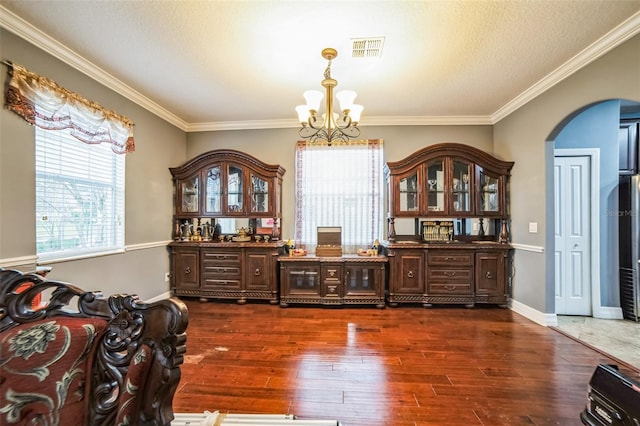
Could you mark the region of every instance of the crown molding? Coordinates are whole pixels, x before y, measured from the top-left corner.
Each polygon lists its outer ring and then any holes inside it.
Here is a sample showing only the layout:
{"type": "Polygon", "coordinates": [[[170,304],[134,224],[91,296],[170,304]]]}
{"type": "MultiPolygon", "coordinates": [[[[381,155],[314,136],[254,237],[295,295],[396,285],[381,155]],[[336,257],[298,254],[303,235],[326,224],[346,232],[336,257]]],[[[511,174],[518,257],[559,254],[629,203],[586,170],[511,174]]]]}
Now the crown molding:
{"type": "Polygon", "coordinates": [[[584,67],[602,56],[639,33],[640,33],[640,12],[637,12],[629,18],[613,29],[545,77],[526,90],[499,109],[490,117],[493,124],[498,122],[538,96],[584,67]]]}
{"type": "MultiPolygon", "coordinates": [[[[180,129],[186,132],[261,129],[293,128],[300,127],[296,119],[189,123],[169,111],[111,75],[5,8],[0,5],[0,26],[38,47],[65,63],[128,99],[180,129]]],[[[640,32],[640,11],[629,18],[588,47],[516,97],[489,116],[431,116],[409,117],[368,117],[366,123],[360,123],[360,127],[369,126],[413,126],[458,125],[493,125],[563,80],[640,32]]]]}
{"type": "Polygon", "coordinates": [[[187,126],[186,122],[105,71],[85,58],[81,56],[4,7],[0,5],[0,26],[13,33],[77,70],[107,87],[182,130],[186,131],[187,126]]]}
{"type": "MultiPolygon", "coordinates": [[[[366,122],[359,123],[357,127],[378,126],[426,126],[449,125],[492,125],[491,116],[417,116],[415,117],[367,117],[366,122]]],[[[300,128],[300,123],[294,119],[286,119],[284,120],[265,120],[222,122],[215,122],[193,123],[187,125],[186,132],[192,132],[258,129],[271,129],[300,128]]]]}

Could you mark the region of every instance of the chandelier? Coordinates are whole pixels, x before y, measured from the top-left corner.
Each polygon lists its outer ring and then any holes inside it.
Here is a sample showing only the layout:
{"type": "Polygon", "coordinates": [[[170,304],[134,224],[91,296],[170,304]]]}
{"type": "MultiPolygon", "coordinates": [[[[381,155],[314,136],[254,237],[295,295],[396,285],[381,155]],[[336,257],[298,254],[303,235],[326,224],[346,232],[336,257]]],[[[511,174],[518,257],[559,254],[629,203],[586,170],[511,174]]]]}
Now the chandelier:
{"type": "Polygon", "coordinates": [[[360,132],[357,126],[364,106],[352,103],[357,95],[354,91],[348,90],[337,92],[336,97],[340,104],[341,114],[333,112],[333,90],[338,84],[337,80],[331,78],[331,62],[337,55],[337,51],[332,48],[326,48],[322,50],[322,57],[329,61],[324,73],[324,79],[321,83],[326,92],[325,105],[325,112],[320,119],[317,114],[324,94],[320,91],[314,90],[304,91],[303,96],[308,104],[296,106],[299,121],[302,126],[299,131],[299,135],[311,143],[326,143],[330,145],[335,142],[348,142],[350,138],[358,137],[360,132]]]}

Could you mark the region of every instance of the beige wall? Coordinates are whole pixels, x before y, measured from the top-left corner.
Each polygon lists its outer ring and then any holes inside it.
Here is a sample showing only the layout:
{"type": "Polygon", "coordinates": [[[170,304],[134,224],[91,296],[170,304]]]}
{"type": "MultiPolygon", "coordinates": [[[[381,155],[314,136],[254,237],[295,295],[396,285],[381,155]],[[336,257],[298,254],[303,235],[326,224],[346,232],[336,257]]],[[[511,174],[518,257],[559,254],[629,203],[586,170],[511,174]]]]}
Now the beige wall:
{"type": "MultiPolygon", "coordinates": [[[[122,254],[55,264],[50,278],[73,282],[86,289],[101,290],[107,294],[122,292],[136,292],[143,298],[150,298],[168,292],[169,286],[164,280],[164,273],[169,271],[168,255],[165,246],[171,238],[172,211],[173,205],[171,176],[167,167],[186,160],[186,134],[139,106],[7,31],[0,29],[0,49],[2,58],[22,65],[31,70],[54,80],[59,84],[131,119],[135,124],[136,151],[126,157],[126,183],[125,244],[132,249],[122,254]]],[[[15,114],[3,108],[0,112],[0,266],[10,266],[30,270],[35,259],[35,196],[34,129],[15,114]]],[[[6,67],[3,66],[3,82],[6,78],[6,67]]]]}
{"type": "Polygon", "coordinates": [[[548,245],[553,243],[553,223],[547,219],[549,212],[553,218],[552,210],[546,201],[549,195],[549,180],[544,175],[550,171],[545,158],[545,143],[566,118],[579,109],[594,102],[618,98],[640,101],[640,35],[632,39],[584,68],[536,98],[498,123],[494,127],[494,151],[500,156],[515,161],[511,182],[511,229],[514,243],[543,248],[544,252],[517,249],[515,257],[515,273],[513,295],[515,299],[541,312],[555,313],[553,286],[553,247],[548,245]],[[528,222],[538,222],[538,233],[534,234],[528,232],[528,222]]]}

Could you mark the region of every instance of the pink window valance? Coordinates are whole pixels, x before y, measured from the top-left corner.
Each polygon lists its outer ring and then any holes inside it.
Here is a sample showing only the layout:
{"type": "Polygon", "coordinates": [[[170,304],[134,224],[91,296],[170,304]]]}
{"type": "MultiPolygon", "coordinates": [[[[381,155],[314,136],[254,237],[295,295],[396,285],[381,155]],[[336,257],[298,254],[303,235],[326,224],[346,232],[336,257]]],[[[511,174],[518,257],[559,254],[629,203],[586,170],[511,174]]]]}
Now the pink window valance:
{"type": "Polygon", "coordinates": [[[133,133],[134,123],[129,119],[60,86],[56,82],[32,72],[17,64],[8,63],[10,80],[5,93],[5,106],[31,124],[44,129],[53,130],[69,129],[71,135],[83,142],[91,144],[109,143],[115,153],[121,154],[133,152],[135,148],[133,133]]]}

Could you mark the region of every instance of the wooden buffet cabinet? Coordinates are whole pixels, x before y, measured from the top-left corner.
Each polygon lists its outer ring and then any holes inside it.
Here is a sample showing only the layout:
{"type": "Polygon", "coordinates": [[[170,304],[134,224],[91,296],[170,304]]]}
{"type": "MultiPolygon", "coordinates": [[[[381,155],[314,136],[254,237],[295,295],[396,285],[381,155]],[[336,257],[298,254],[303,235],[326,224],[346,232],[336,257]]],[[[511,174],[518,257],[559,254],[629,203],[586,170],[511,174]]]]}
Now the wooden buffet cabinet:
{"type": "Polygon", "coordinates": [[[286,307],[290,304],[343,305],[374,305],[379,308],[385,308],[385,273],[387,260],[386,256],[368,256],[345,255],[338,257],[292,256],[280,256],[280,307],[286,307]]]}
{"type": "Polygon", "coordinates": [[[190,160],[180,167],[170,168],[173,177],[175,194],[173,242],[168,245],[171,255],[171,287],[176,295],[198,297],[203,301],[210,298],[230,298],[242,303],[249,299],[265,299],[274,304],[278,303],[277,257],[284,243],[280,241],[282,180],[285,170],[280,166],[266,164],[247,154],[232,150],[216,150],[204,153],[190,160]]]}
{"type": "Polygon", "coordinates": [[[386,163],[385,170],[388,186],[389,213],[387,250],[389,259],[389,278],[387,299],[392,307],[400,303],[421,303],[428,307],[434,304],[462,304],[469,306],[479,303],[506,304],[508,296],[508,281],[512,248],[508,243],[508,180],[513,163],[501,160],[473,147],[460,144],[447,143],[429,146],[400,161],[386,163]],[[413,235],[396,235],[396,218],[412,219],[415,225],[413,235]]]}

